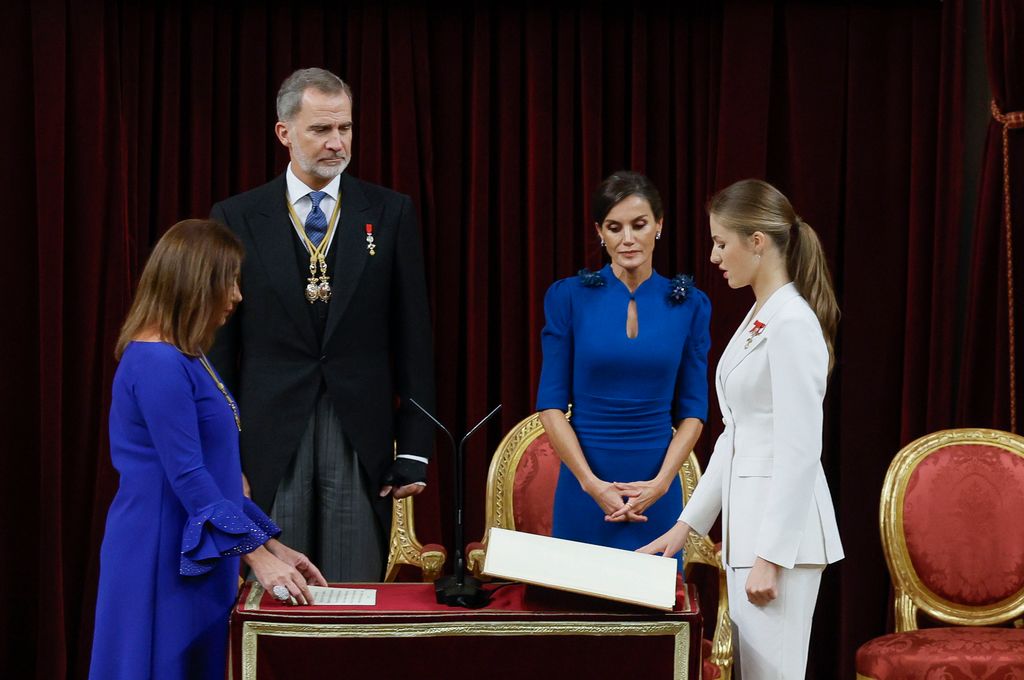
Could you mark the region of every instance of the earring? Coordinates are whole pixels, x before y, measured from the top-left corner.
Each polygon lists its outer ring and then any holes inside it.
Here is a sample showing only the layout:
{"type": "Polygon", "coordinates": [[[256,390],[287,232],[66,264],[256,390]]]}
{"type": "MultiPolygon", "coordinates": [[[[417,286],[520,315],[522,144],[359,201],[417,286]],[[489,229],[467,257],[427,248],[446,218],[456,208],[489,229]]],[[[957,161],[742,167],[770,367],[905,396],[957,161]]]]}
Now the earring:
{"type": "Polygon", "coordinates": [[[660,240],[661,236],[661,231],[657,231],[659,232],[656,232],[656,240],[660,240]]]}
{"type": "Polygon", "coordinates": [[[606,244],[603,238],[600,241],[600,245],[602,248],[606,247],[606,244]]]}
{"type": "Polygon", "coordinates": [[[761,258],[761,254],[760,253],[756,253],[755,256],[757,262],[760,262],[761,258]]]}

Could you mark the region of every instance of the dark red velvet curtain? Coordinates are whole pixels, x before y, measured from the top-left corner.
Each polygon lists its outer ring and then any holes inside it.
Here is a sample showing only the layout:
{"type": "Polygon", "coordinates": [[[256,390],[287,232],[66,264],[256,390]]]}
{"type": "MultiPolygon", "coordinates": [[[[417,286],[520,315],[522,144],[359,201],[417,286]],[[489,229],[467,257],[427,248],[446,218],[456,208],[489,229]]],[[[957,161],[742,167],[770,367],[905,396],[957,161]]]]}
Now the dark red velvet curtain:
{"type": "MultiPolygon", "coordinates": [[[[976,216],[971,266],[971,290],[964,358],[961,375],[962,389],[958,406],[961,419],[968,422],[990,420],[995,428],[1011,429],[1010,328],[1011,314],[1015,314],[1015,391],[1017,433],[1021,429],[1024,350],[1024,317],[1019,312],[1024,296],[1024,180],[1024,127],[1008,130],[1008,155],[1004,160],[1002,124],[993,117],[988,126],[976,216]],[[1015,308],[1010,310],[1006,231],[1008,227],[1004,215],[1004,161],[1009,175],[1009,198],[1013,215],[1011,233],[1013,286],[1016,300],[1015,308]]],[[[1021,0],[986,0],[983,5],[989,87],[996,105],[1003,114],[1024,112],[1024,8],[1021,0]]]]}
{"type": "MultiPolygon", "coordinates": [[[[713,300],[713,361],[752,299],[727,288],[710,265],[703,203],[714,190],[744,176],[764,177],[784,190],[825,242],[843,310],[838,364],[830,386],[824,463],[834,492],[848,559],[826,572],[813,641],[811,672],[814,678],[851,677],[855,647],[886,629],[888,581],[877,534],[878,495],[888,462],[902,444],[927,431],[958,424],[1001,425],[999,354],[1006,352],[1001,284],[992,258],[999,252],[993,131],[985,177],[987,211],[979,209],[968,354],[959,380],[973,391],[956,391],[963,325],[952,310],[958,295],[961,200],[964,1],[846,5],[788,2],[625,4],[596,8],[419,7],[411,4],[304,3],[281,7],[39,0],[0,7],[0,39],[8,56],[0,62],[12,99],[0,111],[13,156],[0,171],[6,215],[0,283],[7,292],[2,414],[6,453],[0,483],[2,545],[0,641],[6,675],[44,678],[85,677],[91,640],[98,551],[106,510],[117,484],[107,452],[106,422],[114,338],[145,255],[160,233],[180,218],[207,214],[211,203],[281,173],[287,157],[272,136],[274,94],[283,77],[299,66],[322,65],[343,75],[355,89],[355,175],[411,194],[421,213],[435,329],[439,416],[459,429],[502,402],[502,422],[470,449],[468,534],[479,534],[488,451],[505,430],[531,411],[540,362],[543,293],[551,281],[602,261],[586,210],[590,191],[603,175],[625,166],[649,173],[664,194],[667,217],[655,264],[661,273],[691,272],[713,300]]],[[[448,456],[440,450],[428,493],[417,501],[417,527],[427,541],[445,538],[448,456]]],[[[1021,109],[1020,61],[1007,43],[1001,71],[1018,78],[993,87],[1004,110],[1021,109]]],[[[989,43],[1022,21],[1005,3],[990,2],[989,43]]],[[[719,427],[714,408],[698,452],[705,462],[719,427]]],[[[1024,145],[1017,140],[1015,167],[1024,169],[1024,145]]]]}

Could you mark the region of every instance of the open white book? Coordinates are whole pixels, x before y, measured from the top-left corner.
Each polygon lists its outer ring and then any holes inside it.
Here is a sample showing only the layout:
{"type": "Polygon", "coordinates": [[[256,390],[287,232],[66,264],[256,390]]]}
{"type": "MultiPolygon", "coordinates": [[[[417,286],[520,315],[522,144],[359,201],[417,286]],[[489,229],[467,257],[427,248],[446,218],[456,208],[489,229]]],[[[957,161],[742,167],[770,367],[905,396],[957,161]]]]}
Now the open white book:
{"type": "Polygon", "coordinates": [[[670,611],[674,607],[677,563],[675,559],[497,528],[490,528],[483,571],[486,575],[670,611]]]}

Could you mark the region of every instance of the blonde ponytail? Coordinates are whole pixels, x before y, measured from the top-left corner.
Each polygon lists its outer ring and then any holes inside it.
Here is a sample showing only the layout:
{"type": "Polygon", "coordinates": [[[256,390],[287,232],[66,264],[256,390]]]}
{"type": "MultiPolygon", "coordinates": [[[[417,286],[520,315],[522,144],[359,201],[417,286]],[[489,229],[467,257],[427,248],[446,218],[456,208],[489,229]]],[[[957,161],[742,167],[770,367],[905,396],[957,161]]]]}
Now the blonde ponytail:
{"type": "Polygon", "coordinates": [[[808,303],[819,320],[829,353],[829,372],[833,368],[835,360],[835,342],[840,314],[834,291],[831,276],[820,240],[813,228],[797,216],[792,229],[792,234],[786,259],[788,271],[801,295],[808,303]]]}
{"type": "Polygon", "coordinates": [[[817,317],[829,352],[829,373],[835,362],[835,344],[840,314],[822,245],[815,231],[798,216],[787,198],[775,187],[761,180],[747,179],[735,183],[718,192],[708,201],[707,210],[725,227],[747,237],[759,231],[768,236],[784,256],[788,274],[817,317]]]}

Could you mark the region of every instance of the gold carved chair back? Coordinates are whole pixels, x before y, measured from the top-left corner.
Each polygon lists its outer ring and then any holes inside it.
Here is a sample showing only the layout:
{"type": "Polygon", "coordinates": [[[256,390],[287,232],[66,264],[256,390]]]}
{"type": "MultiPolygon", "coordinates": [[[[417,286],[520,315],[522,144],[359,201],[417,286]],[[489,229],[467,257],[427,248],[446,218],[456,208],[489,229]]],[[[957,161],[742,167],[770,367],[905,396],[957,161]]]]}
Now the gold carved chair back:
{"type": "Polygon", "coordinates": [[[965,428],[935,432],[911,442],[896,454],[886,474],[880,505],[880,524],[883,547],[895,592],[896,632],[916,630],[919,611],[947,624],[983,626],[1005,623],[1024,615],[1024,530],[1020,521],[1024,514],[1024,437],[991,429],[965,428]]]}
{"type": "MultiPolygon", "coordinates": [[[[469,569],[479,577],[483,568],[488,531],[493,527],[544,535],[551,535],[554,494],[561,463],[544,430],[538,414],[534,413],[516,424],[500,442],[491,460],[486,487],[484,539],[467,547],[469,569]]],[[[691,533],[687,542],[684,569],[688,577],[695,564],[705,564],[718,571],[718,600],[714,638],[711,642],[710,660],[718,669],[720,679],[731,679],[732,653],[732,630],[728,612],[728,597],[719,549],[709,538],[691,533]]],[[[701,476],[701,470],[696,455],[691,452],[680,470],[684,502],[689,500],[701,476]]]]}

